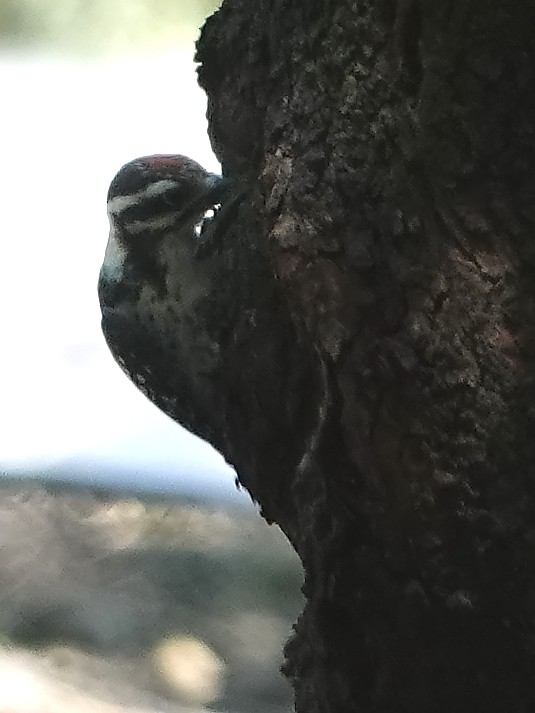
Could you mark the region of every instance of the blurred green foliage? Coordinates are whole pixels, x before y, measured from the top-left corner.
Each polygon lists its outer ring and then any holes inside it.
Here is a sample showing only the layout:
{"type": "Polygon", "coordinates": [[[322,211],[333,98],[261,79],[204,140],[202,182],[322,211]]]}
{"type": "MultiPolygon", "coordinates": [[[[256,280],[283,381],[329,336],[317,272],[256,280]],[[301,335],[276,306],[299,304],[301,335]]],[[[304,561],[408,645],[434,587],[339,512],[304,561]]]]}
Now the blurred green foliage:
{"type": "Polygon", "coordinates": [[[205,18],[215,11],[220,3],[216,0],[17,0],[0,0],[0,47],[8,48],[37,46],[60,52],[76,52],[85,54],[119,52],[132,49],[138,51],[170,43],[191,41],[195,38],[205,18]]]}

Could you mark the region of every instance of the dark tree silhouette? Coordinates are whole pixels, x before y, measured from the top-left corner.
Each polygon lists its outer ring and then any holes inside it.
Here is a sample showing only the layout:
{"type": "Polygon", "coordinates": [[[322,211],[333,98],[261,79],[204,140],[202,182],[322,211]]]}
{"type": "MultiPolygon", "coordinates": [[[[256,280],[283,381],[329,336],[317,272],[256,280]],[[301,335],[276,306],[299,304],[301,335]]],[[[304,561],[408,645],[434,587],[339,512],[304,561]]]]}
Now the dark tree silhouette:
{"type": "Polygon", "coordinates": [[[220,231],[220,244],[235,267],[234,290],[226,322],[235,344],[221,388],[226,441],[219,444],[269,519],[279,524],[303,559],[306,605],[287,649],[286,673],[293,682],[298,713],[531,711],[535,709],[535,2],[529,0],[227,0],[206,23],[198,44],[199,79],[208,94],[210,136],[226,176],[241,197],[220,231]]]}

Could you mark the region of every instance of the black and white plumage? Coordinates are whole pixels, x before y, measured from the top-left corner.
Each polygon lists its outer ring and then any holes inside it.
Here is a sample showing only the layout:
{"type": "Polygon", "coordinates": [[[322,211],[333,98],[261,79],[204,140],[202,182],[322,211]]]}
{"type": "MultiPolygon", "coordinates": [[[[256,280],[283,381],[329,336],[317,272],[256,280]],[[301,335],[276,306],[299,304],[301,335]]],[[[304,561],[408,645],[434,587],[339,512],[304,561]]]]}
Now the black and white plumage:
{"type": "Polygon", "coordinates": [[[262,233],[262,215],[244,187],[235,187],[183,156],[153,156],[137,159],[125,165],[113,179],[107,196],[110,233],[98,285],[104,335],[115,360],[139,389],[166,414],[219,449],[237,471],[240,480],[268,514],[270,500],[279,496],[281,483],[298,467],[318,419],[311,406],[318,388],[318,371],[312,351],[299,339],[278,281],[274,277],[270,257],[262,242],[249,239],[262,233]]]}
{"type": "Polygon", "coordinates": [[[157,155],[138,158],[123,166],[113,179],[108,191],[107,206],[110,225],[110,233],[100,278],[102,290],[111,285],[127,287],[128,277],[123,271],[130,260],[138,261],[162,251],[162,239],[177,232],[181,228],[192,227],[202,219],[203,214],[221,198],[223,181],[219,176],[207,172],[196,162],[184,156],[172,155],[157,155]]]}
{"type": "Polygon", "coordinates": [[[219,176],[209,173],[193,160],[183,156],[159,155],[139,158],[123,166],[111,182],[107,202],[110,231],[98,287],[104,336],[116,361],[139,389],[162,410],[194,432],[206,438],[210,436],[210,413],[215,406],[211,399],[212,391],[206,383],[217,364],[218,349],[217,336],[200,326],[205,318],[203,312],[212,298],[214,275],[217,271],[217,257],[198,258],[198,253],[207,239],[202,226],[206,215],[214,215],[224,192],[224,182],[219,176]],[[195,402],[195,416],[189,407],[195,402]]]}

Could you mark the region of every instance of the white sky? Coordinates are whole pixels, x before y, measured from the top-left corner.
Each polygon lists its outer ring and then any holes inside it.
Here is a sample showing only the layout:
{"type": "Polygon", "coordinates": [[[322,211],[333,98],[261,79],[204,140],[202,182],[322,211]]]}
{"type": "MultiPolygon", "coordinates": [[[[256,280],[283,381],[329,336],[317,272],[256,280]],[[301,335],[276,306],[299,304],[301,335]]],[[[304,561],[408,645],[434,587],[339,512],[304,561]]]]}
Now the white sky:
{"type": "Polygon", "coordinates": [[[51,58],[0,56],[0,85],[2,89],[2,117],[0,133],[0,314],[2,341],[0,371],[3,380],[0,413],[0,468],[44,468],[65,460],[147,464],[147,469],[177,471],[185,464],[200,466],[206,486],[213,482],[233,490],[233,475],[214,451],[189,435],[156,410],[127,380],[113,361],[101,337],[96,282],[107,238],[106,193],[110,180],[121,165],[136,156],[155,153],[185,153],[211,170],[219,171],[206,134],[205,97],[197,86],[191,46],[183,50],[112,62],[68,64],[51,58]]]}

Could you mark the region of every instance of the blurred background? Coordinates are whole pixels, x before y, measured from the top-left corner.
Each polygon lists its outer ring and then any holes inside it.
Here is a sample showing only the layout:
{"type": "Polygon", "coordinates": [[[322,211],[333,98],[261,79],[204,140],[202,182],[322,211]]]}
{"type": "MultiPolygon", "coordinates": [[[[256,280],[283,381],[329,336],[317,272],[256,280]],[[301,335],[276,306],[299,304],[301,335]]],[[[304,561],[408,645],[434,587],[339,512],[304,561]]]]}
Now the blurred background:
{"type": "Polygon", "coordinates": [[[0,77],[3,107],[0,128],[1,258],[0,263],[2,404],[0,423],[0,713],[64,711],[75,705],[93,711],[203,709],[276,713],[291,709],[290,689],[277,672],[282,660],[281,648],[300,609],[298,562],[278,531],[262,522],[246,494],[235,489],[233,472],[219,454],[169,420],[138,393],[114,363],[101,337],[96,282],[107,239],[106,191],[119,166],[137,156],[154,153],[185,153],[213,171],[219,171],[206,135],[205,98],[196,81],[193,46],[201,24],[218,4],[212,0],[2,0],[0,4],[0,77]]]}

